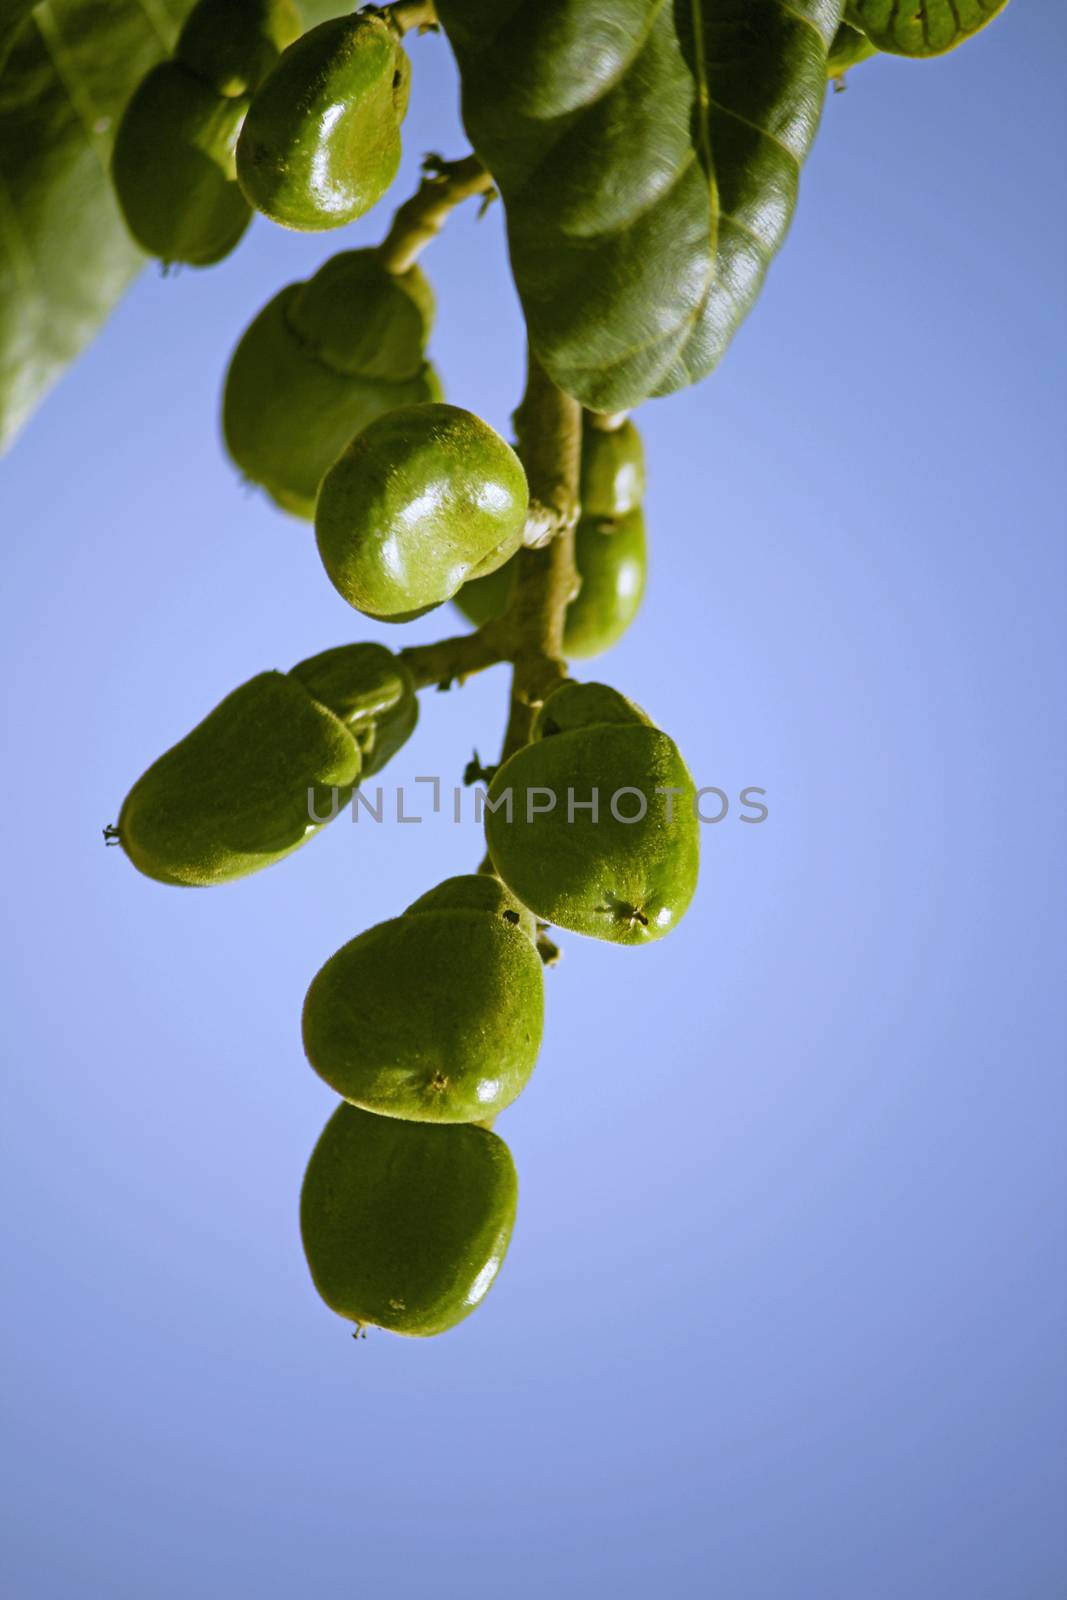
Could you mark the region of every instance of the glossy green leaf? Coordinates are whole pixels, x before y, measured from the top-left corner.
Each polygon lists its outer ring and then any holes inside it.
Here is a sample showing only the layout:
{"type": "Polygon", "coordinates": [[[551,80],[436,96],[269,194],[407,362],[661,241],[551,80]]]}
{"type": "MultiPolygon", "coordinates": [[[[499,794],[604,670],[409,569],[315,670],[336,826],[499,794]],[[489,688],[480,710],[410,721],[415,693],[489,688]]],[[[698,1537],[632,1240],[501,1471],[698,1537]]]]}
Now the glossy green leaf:
{"type": "Polygon", "coordinates": [[[845,13],[849,21],[864,31],[878,50],[915,58],[936,56],[958,46],[980,30],[1004,9],[1008,0],[848,0],[845,13]]]}
{"type": "Polygon", "coordinates": [[[692,383],[712,371],[755,298],[792,217],[801,166],[816,132],[825,92],[827,52],[841,17],[843,0],[617,0],[610,6],[585,0],[439,0],[438,11],[460,63],[465,125],[504,196],[512,267],[535,349],[555,381],[595,410],[614,411],[692,383]]]}

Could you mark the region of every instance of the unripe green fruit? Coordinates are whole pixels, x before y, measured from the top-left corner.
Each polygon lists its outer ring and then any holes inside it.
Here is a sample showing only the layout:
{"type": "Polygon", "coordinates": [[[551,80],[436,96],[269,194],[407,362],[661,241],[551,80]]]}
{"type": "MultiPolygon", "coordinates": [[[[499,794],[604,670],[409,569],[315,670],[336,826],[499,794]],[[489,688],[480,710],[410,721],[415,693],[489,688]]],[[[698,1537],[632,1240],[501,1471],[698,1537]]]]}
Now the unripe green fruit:
{"type": "Polygon", "coordinates": [[[133,786],[122,807],[117,826],[118,838],[134,866],[151,878],[173,884],[204,886],[237,879],[279,860],[310,838],[326,821],[347,801],[365,768],[361,746],[367,746],[369,770],[375,771],[409,733],[415,719],[415,692],[408,670],[381,646],[349,646],[302,663],[294,673],[262,672],[228,696],[189,734],[154,763],[133,786]],[[337,713],[313,694],[317,687],[339,707],[337,713]],[[342,667],[348,670],[348,690],[341,689],[342,667]]]}
{"type": "Polygon", "coordinates": [[[326,263],[308,282],[290,285],[273,298],[252,322],[237,345],[226,378],[223,401],[223,429],[229,454],[245,475],[265,489],[284,510],[311,520],[321,479],[355,433],[380,416],[397,408],[440,399],[440,387],[435,372],[422,358],[432,319],[432,290],[418,267],[398,276],[385,271],[375,250],[344,252],[326,263]]]}
{"type": "MultiPolygon", "coordinates": [[[[566,658],[589,658],[603,653],[619,640],[635,618],[644,594],[647,555],[643,512],[639,508],[616,520],[600,520],[583,517],[575,532],[575,563],[581,583],[577,594],[567,607],[564,628],[563,652],[566,658]]],[[[467,583],[455,597],[456,606],[478,627],[502,614],[511,600],[517,575],[517,556],[491,574],[467,583]]]]}
{"type": "Polygon", "coordinates": [[[277,223],[297,230],[321,230],[351,222],[369,210],[392,183],[400,163],[400,126],[408,104],[410,66],[397,34],[380,16],[364,13],[323,22],[290,45],[255,95],[237,148],[237,172],[249,202],[277,223]]]}
{"type": "Polygon", "coordinates": [[[510,757],[497,771],[489,788],[485,832],[494,867],[512,892],[539,917],[560,927],[617,943],[642,944],[667,934],[683,916],[696,887],[699,851],[698,824],[692,806],[694,785],[677,747],[641,711],[605,685],[565,684],[546,700],[534,725],[534,741],[510,757]],[[597,792],[597,814],[583,805],[597,792]],[[504,795],[511,790],[511,820],[504,795]]]}
{"type": "Polygon", "coordinates": [[[468,620],[478,628],[502,615],[510,603],[518,576],[518,556],[516,553],[503,565],[485,576],[473,579],[464,584],[454,597],[454,604],[468,620]]]}
{"type": "Polygon", "coordinates": [[[849,69],[876,54],[876,48],[863,31],[843,21],[838,28],[831,45],[827,63],[827,76],[832,80],[841,80],[849,69]]]}
{"type": "Polygon", "coordinates": [[[372,1115],[344,1104],[332,1115],[311,1157],[301,1193],[300,1217],[303,1245],[314,1284],[327,1306],[359,1328],[372,1324],[408,1336],[433,1336],[458,1324],[481,1302],[499,1271],[511,1237],[517,1202],[517,1177],[508,1146],[497,1135],[476,1126],[432,1127],[372,1115]]]}
{"type": "Polygon", "coordinates": [[[640,507],[614,520],[582,519],[575,534],[575,560],[581,583],[577,594],[569,605],[565,619],[564,652],[567,657],[583,659],[599,655],[618,642],[638,613],[644,593],[646,573],[646,546],[644,516],[640,507]]]}
{"type": "Polygon", "coordinates": [[[190,69],[221,97],[249,96],[274,66],[283,50],[301,34],[301,19],[291,0],[198,0],[181,30],[174,52],[175,59],[190,69]]]}
{"type": "Polygon", "coordinates": [[[334,713],[353,734],[362,756],[361,779],[376,775],[409,738],[418,721],[418,698],[411,672],[400,658],[378,643],[366,642],[337,647],[309,658],[292,668],[290,676],[298,680],[316,701],[334,713]]]}
{"type": "Polygon", "coordinates": [[[224,257],[236,245],[251,219],[251,211],[235,179],[234,150],[248,103],[245,98],[222,98],[185,66],[171,60],[155,66],[137,87],[120,121],[112,156],[111,171],[116,193],[129,230],[144,249],[164,261],[206,266],[224,257]]]}
{"type": "Polygon", "coordinates": [[[471,577],[495,570],[513,554],[521,542],[528,506],[528,489],[520,461],[500,435],[472,413],[444,403],[405,407],[380,418],[357,434],[322,481],[315,513],[317,546],[331,581],[348,602],[363,613],[397,622],[449,599],[471,577]]]}
{"type": "Polygon", "coordinates": [[[454,1123],[482,1121],[501,1112],[522,1091],[535,1065],[543,1027],[543,979],[534,921],[493,876],[452,878],[410,906],[403,915],[361,933],[327,961],[308,989],[303,1018],[304,1046],[312,1066],[344,1098],[368,1111],[412,1121],[454,1123]]]}
{"type": "Polygon", "coordinates": [[[641,438],[632,421],[627,418],[617,427],[607,431],[588,422],[583,425],[579,497],[583,518],[620,518],[638,509],[642,504],[645,488],[644,454],[641,438]]]}
{"type": "Polygon", "coordinates": [[[343,251],[331,257],[300,287],[287,314],[290,325],[305,346],[334,371],[364,378],[395,382],[416,377],[424,365],[425,351],[434,320],[434,297],[431,285],[417,264],[400,274],[387,270],[377,248],[343,251]]]}

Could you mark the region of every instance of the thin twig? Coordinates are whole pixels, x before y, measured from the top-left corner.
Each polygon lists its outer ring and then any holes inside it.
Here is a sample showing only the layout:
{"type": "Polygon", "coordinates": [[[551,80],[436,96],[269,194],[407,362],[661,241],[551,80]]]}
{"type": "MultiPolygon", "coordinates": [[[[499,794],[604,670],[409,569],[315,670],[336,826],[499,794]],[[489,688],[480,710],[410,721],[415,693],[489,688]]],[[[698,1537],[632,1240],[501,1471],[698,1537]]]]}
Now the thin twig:
{"type": "Polygon", "coordinates": [[[425,175],[415,194],[398,208],[388,232],[378,248],[378,254],[384,266],[393,274],[401,274],[410,268],[424,248],[438,235],[450,213],[467,198],[480,195],[487,199],[495,193],[491,177],[477,157],[473,154],[453,162],[446,162],[435,156],[428,156],[424,164],[425,175]]]}

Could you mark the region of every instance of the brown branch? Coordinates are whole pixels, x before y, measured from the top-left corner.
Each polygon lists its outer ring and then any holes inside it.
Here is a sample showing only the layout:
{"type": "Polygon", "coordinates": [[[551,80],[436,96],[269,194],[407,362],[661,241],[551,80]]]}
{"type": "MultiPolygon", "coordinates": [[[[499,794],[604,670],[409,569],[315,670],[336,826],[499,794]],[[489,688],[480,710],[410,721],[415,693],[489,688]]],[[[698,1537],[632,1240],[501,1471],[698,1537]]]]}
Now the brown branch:
{"type": "Polygon", "coordinates": [[[388,232],[378,248],[379,257],[387,270],[398,275],[410,269],[423,249],[438,235],[451,212],[466,199],[478,195],[490,199],[495,192],[491,177],[477,157],[472,154],[456,162],[445,162],[434,156],[428,157],[424,165],[425,175],[416,193],[398,208],[388,232]]]}

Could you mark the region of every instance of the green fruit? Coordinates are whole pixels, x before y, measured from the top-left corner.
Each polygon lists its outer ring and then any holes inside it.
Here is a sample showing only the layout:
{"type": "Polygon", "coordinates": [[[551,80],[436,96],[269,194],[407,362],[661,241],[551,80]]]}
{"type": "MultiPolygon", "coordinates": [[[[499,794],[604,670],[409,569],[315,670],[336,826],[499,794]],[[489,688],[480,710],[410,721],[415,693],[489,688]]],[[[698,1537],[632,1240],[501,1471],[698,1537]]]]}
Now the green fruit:
{"type": "Polygon", "coordinates": [[[637,510],[642,503],[645,487],[644,455],[640,435],[631,420],[627,419],[609,431],[587,422],[583,426],[580,484],[579,495],[583,516],[590,518],[619,518],[637,510]]]}
{"type": "Polygon", "coordinates": [[[850,68],[877,54],[876,48],[862,31],[844,22],[839,26],[832,42],[827,63],[827,75],[829,79],[839,82],[850,68]]]}
{"type": "Polygon", "coordinates": [[[302,30],[299,15],[291,0],[199,0],[186,20],[175,47],[174,58],[195,73],[221,97],[237,97],[250,95],[274,66],[283,50],[297,38],[302,30]]]}
{"type": "Polygon", "coordinates": [[[454,604],[466,618],[476,626],[480,627],[502,615],[510,603],[518,574],[518,555],[514,555],[503,565],[483,577],[473,579],[464,584],[454,597],[454,604]]]}
{"type": "Polygon", "coordinates": [[[311,1157],[304,1180],[300,1212],[303,1245],[315,1287],[330,1308],[357,1326],[376,1325],[404,1335],[432,1336],[457,1325],[481,1302],[499,1271],[511,1237],[517,1202],[517,1178],[508,1146],[495,1134],[475,1126],[432,1127],[372,1115],[344,1104],[332,1115],[311,1157]]]}
{"type": "Polygon", "coordinates": [[[309,281],[285,287],[256,317],[238,343],[227,374],[223,400],[223,430],[229,454],[245,475],[261,486],[286,510],[311,520],[320,481],[354,434],[388,411],[441,398],[437,376],[422,357],[432,318],[432,291],[417,267],[399,276],[384,271],[375,250],[344,252],[326,263],[309,281]]]}
{"type": "MultiPolygon", "coordinates": [[[[646,569],[646,544],[643,512],[638,509],[616,520],[600,520],[583,517],[575,532],[575,563],[582,584],[566,612],[564,631],[564,655],[568,658],[589,658],[603,653],[619,640],[636,617],[644,593],[646,569]]],[[[517,556],[488,576],[468,582],[455,597],[455,604],[478,627],[502,614],[509,604],[517,575],[517,556]]]]}
{"type": "Polygon", "coordinates": [[[291,44],[255,94],[237,149],[237,171],[249,202],[277,223],[297,230],[320,230],[345,224],[368,212],[393,181],[400,161],[400,125],[407,108],[410,67],[397,33],[379,16],[363,13],[324,22],[291,44]]]}
{"type": "Polygon", "coordinates": [[[222,98],[186,67],[169,60],[151,69],[134,92],[120,122],[112,155],[111,176],[128,228],[143,249],[167,263],[180,262],[203,267],[220,259],[232,250],[250,222],[251,212],[235,179],[234,150],[247,105],[245,98],[222,98]]]}
{"type": "Polygon", "coordinates": [[[303,1014],[304,1047],[313,1068],[347,1101],[386,1116],[421,1122],[460,1123],[482,1121],[499,1113],[521,1093],[534,1067],[543,1027],[543,980],[534,921],[493,876],[472,876],[450,879],[395,918],[365,931],[334,954],[315,977],[308,991],[303,1014]]]}
{"type": "Polygon", "coordinates": [[[564,653],[568,658],[589,658],[606,651],[623,636],[638,612],[644,592],[646,569],[646,544],[643,512],[638,508],[614,520],[582,519],[575,533],[575,562],[582,583],[565,616],[564,653]]]}
{"type": "Polygon", "coordinates": [[[296,665],[289,675],[297,679],[317,702],[331,711],[352,731],[362,757],[361,779],[376,775],[409,738],[418,721],[418,698],[411,672],[403,661],[381,644],[368,642],[351,644],[323,652],[296,665]]]}
{"type": "Polygon", "coordinates": [[[288,311],[288,322],[303,346],[334,371],[357,377],[395,382],[416,377],[423,369],[427,344],[434,320],[434,297],[430,283],[417,265],[397,274],[384,267],[377,248],[343,251],[331,257],[300,287],[288,311]]]}
{"type": "Polygon", "coordinates": [[[692,807],[694,784],[673,741],[651,723],[644,713],[604,684],[565,684],[547,698],[535,722],[533,742],[511,756],[497,771],[490,786],[486,814],[486,838],[494,867],[512,892],[540,918],[575,932],[623,944],[642,944],[666,935],[682,917],[695,890],[699,852],[698,823],[692,807]],[[596,793],[597,812],[579,808],[596,793]],[[668,788],[680,791],[672,795],[656,792],[668,788]],[[511,795],[510,821],[505,796],[511,795]]]}
{"type": "Polygon", "coordinates": [[[349,646],[302,663],[294,674],[263,672],[225,698],[202,722],[143,773],[126,798],[117,825],[117,837],[134,865],[148,876],[166,883],[199,886],[227,882],[268,866],[304,843],[349,799],[363,771],[376,771],[415,725],[414,689],[406,669],[379,646],[349,646]],[[318,688],[338,706],[338,714],[308,690],[318,688]],[[368,748],[368,767],[363,766],[363,747],[368,748]]]}
{"type": "Polygon", "coordinates": [[[315,514],[318,549],[333,585],[358,611],[393,622],[446,601],[470,578],[499,568],[520,545],[528,506],[528,491],[522,466],[514,452],[490,426],[469,412],[444,403],[401,408],[377,420],[357,434],[322,481],[315,514]]]}

